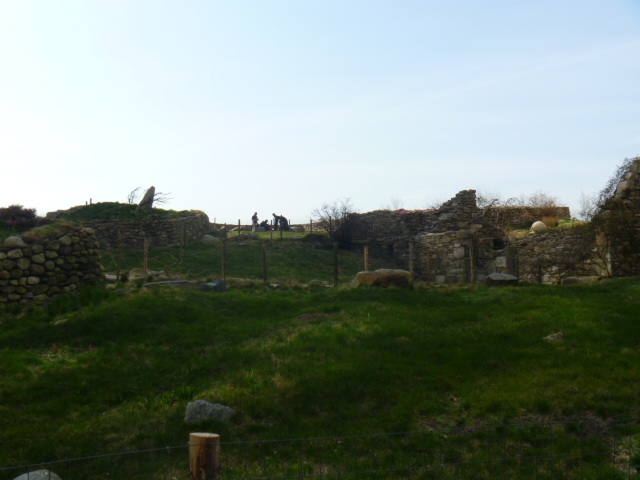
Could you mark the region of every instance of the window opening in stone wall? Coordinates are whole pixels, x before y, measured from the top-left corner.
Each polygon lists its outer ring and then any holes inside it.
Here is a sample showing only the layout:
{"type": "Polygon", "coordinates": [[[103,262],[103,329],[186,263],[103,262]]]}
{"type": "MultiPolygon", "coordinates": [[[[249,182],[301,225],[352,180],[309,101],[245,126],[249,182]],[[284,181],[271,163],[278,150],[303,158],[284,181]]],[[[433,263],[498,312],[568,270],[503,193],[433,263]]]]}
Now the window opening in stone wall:
{"type": "Polygon", "coordinates": [[[507,247],[505,239],[501,238],[494,238],[492,242],[492,249],[495,250],[501,250],[507,247]]]}

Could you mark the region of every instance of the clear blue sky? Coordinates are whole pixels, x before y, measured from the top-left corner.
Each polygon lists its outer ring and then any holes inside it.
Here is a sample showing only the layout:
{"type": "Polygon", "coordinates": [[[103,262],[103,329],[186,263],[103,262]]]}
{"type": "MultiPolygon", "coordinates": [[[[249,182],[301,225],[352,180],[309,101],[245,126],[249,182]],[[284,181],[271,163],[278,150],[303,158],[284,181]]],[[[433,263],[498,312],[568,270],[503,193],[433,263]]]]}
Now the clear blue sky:
{"type": "Polygon", "coordinates": [[[599,192],[623,158],[640,155],[640,0],[540,0],[533,2],[506,0],[184,0],[0,0],[0,207],[17,203],[44,213],[94,201],[126,201],[130,191],[151,186],[173,198],[164,208],[202,210],[219,221],[248,223],[254,210],[264,219],[276,212],[303,223],[320,204],[346,198],[361,212],[397,205],[410,209],[424,208],[470,188],[507,198],[544,190],[577,212],[580,195],[599,192]]]}

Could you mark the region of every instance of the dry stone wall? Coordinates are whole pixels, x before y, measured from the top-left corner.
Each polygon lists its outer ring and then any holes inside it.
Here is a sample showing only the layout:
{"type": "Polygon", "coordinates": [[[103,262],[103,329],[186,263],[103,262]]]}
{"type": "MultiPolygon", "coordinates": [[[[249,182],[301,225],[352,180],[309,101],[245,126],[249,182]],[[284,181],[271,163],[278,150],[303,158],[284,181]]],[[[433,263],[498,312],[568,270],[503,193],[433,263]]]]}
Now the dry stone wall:
{"type": "Polygon", "coordinates": [[[368,245],[372,254],[392,257],[398,267],[412,270],[416,279],[435,283],[454,284],[483,282],[492,272],[513,274],[525,283],[557,284],[570,277],[624,275],[640,275],[640,159],[636,159],[618,186],[614,197],[605,206],[602,216],[611,223],[623,226],[621,235],[597,229],[603,222],[581,227],[555,229],[522,237],[506,236],[504,226],[530,226],[533,222],[547,217],[570,218],[569,207],[503,207],[484,209],[477,208],[475,190],[464,190],[437,209],[420,211],[379,211],[354,215],[353,241],[368,245]]]}
{"type": "Polygon", "coordinates": [[[56,237],[32,243],[28,243],[20,237],[10,237],[0,242],[0,305],[4,304],[48,299],[62,293],[74,292],[82,285],[97,282],[101,279],[101,266],[97,238],[90,228],[78,228],[56,237]]]}
{"type": "Polygon", "coordinates": [[[596,244],[596,235],[594,229],[589,226],[558,229],[521,238],[512,239],[511,245],[517,252],[517,262],[511,270],[505,272],[519,277],[520,281],[527,283],[560,284],[564,278],[578,276],[603,276],[607,274],[607,256],[605,250],[596,244]]]}
{"type": "Polygon", "coordinates": [[[556,207],[539,207],[517,206],[500,206],[487,208],[482,210],[485,219],[492,224],[504,229],[516,229],[529,228],[535,221],[543,221],[548,218],[559,219],[571,219],[569,207],[558,206],[556,207]]]}
{"type": "Polygon", "coordinates": [[[481,281],[491,273],[502,270],[508,270],[511,260],[512,251],[508,247],[508,239],[502,230],[487,222],[481,210],[477,208],[475,190],[466,190],[460,192],[432,214],[433,221],[425,225],[425,231],[414,238],[414,274],[419,279],[431,282],[448,284],[471,283],[481,281]]]}
{"type": "Polygon", "coordinates": [[[569,207],[502,207],[483,210],[478,208],[475,190],[464,190],[435,210],[407,212],[378,211],[356,216],[354,239],[373,247],[373,254],[393,255],[397,266],[413,270],[416,279],[441,284],[458,284],[483,282],[492,273],[507,273],[519,277],[522,282],[541,283],[558,283],[567,276],[602,275],[606,272],[606,253],[596,243],[595,231],[591,228],[558,229],[522,238],[508,237],[500,225],[528,225],[547,216],[558,218],[570,218],[569,207]]]}
{"type": "Polygon", "coordinates": [[[101,249],[110,250],[123,247],[139,248],[143,246],[145,238],[149,239],[151,246],[160,247],[179,246],[199,239],[209,232],[209,217],[205,214],[200,212],[194,215],[171,218],[153,218],[144,220],[124,221],[92,222],[84,224],[93,229],[98,240],[101,249]]]}

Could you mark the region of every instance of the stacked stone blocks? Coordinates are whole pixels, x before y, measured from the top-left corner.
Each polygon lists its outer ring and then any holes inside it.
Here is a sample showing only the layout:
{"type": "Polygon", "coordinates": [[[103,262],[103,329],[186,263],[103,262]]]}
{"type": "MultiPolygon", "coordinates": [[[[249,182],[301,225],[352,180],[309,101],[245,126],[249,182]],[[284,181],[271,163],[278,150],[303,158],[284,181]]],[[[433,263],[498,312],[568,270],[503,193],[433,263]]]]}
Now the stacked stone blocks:
{"type": "Polygon", "coordinates": [[[20,237],[9,237],[0,244],[0,304],[42,300],[64,293],[75,291],[83,284],[94,283],[100,280],[102,272],[97,239],[90,228],[77,228],[63,235],[29,244],[20,237]]]}

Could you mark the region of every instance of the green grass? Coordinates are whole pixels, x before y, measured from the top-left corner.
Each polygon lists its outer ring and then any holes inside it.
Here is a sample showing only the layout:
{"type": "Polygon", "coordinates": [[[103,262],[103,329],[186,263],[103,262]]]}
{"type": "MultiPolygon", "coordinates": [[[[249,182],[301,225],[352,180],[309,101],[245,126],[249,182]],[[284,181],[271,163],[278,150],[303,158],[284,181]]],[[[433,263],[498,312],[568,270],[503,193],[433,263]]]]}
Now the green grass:
{"type": "MultiPolygon", "coordinates": [[[[612,426],[595,436],[581,421],[638,418],[640,390],[640,279],[622,279],[575,287],[535,286],[495,289],[477,287],[430,290],[260,288],[211,294],[190,289],[153,289],[130,293],[93,288],[40,308],[5,311],[0,320],[0,467],[183,444],[192,430],[221,433],[224,442],[331,437],[313,444],[260,444],[249,454],[234,443],[223,447],[229,474],[237,466],[261,473],[319,472],[325,467],[337,472],[348,459],[352,468],[383,468],[424,460],[440,467],[430,473],[407,472],[363,478],[626,478],[603,457],[577,456],[553,462],[477,463],[478,459],[547,455],[573,448],[591,452],[610,448],[614,432],[617,445],[627,445],[631,461],[637,461],[640,444],[638,427],[615,432],[612,426]],[[238,412],[230,426],[210,422],[193,427],[182,422],[187,402],[201,398],[231,406],[238,412]],[[334,437],[392,432],[418,432],[398,437],[396,446],[376,438],[337,441],[334,437]],[[544,336],[562,330],[565,341],[556,344],[543,341],[544,336]],[[547,428],[534,426],[550,422],[566,422],[566,426],[547,428]],[[278,458],[277,467],[264,466],[268,458],[278,458]],[[485,425],[498,425],[497,430],[473,430],[485,425]],[[324,460],[321,469],[314,454],[324,460]]],[[[108,472],[110,478],[186,478],[187,451],[171,452],[51,466],[64,478],[88,478],[108,472]]],[[[245,244],[247,261],[236,274],[251,276],[262,243],[245,244]]],[[[293,251],[301,242],[273,242],[269,254],[303,260],[293,251]]],[[[216,269],[185,258],[182,265],[191,272],[216,269]]],[[[0,471],[0,478],[13,478],[22,472],[0,471]]],[[[321,261],[305,251],[311,257],[305,271],[321,261]]],[[[332,272],[314,272],[315,276],[331,278],[332,272]]],[[[304,277],[288,273],[288,266],[278,275],[304,277]]],[[[208,252],[202,250],[202,264],[206,264],[208,252]]]]}
{"type": "Polygon", "coordinates": [[[186,215],[194,213],[187,211],[180,212],[158,208],[152,208],[151,211],[140,211],[137,204],[133,204],[114,202],[99,202],[87,205],[74,207],[61,214],[58,218],[64,220],[77,222],[94,221],[114,221],[137,220],[149,218],[168,217],[186,215]]]}
{"type": "MultiPolygon", "coordinates": [[[[272,241],[268,232],[260,232],[257,240],[248,240],[244,237],[239,237],[232,232],[226,242],[226,277],[262,280],[264,275],[264,255],[267,262],[267,278],[269,283],[305,283],[313,280],[334,283],[334,251],[332,247],[315,247],[301,238],[305,235],[286,231],[281,239],[276,231],[272,241]]],[[[175,247],[149,250],[148,269],[156,272],[161,271],[195,280],[221,278],[222,272],[222,241],[215,244],[194,243],[185,248],[175,247]]],[[[121,272],[134,268],[141,268],[144,264],[144,249],[127,249],[120,252],[110,252],[102,254],[102,261],[106,272],[116,272],[119,264],[121,272]]],[[[348,282],[360,271],[364,269],[364,260],[362,252],[338,250],[339,283],[348,282]]],[[[370,259],[370,269],[389,267],[393,266],[391,260],[370,259]]]]}

